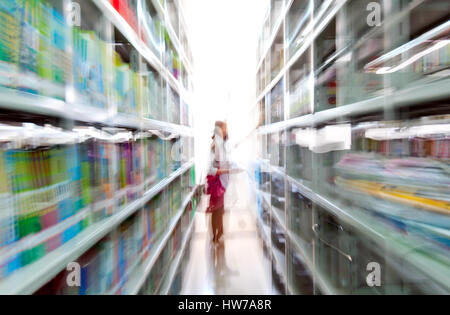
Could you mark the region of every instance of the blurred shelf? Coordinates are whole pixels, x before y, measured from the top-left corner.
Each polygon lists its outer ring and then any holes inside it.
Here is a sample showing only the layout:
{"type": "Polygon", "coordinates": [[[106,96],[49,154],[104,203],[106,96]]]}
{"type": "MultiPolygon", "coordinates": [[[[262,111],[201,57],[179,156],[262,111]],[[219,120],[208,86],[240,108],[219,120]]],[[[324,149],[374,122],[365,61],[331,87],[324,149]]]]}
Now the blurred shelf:
{"type": "Polygon", "coordinates": [[[147,130],[157,129],[158,130],[164,130],[175,134],[179,134],[185,136],[193,137],[193,129],[187,126],[163,122],[151,119],[145,118],[143,120],[143,128],[147,130]]]}
{"type": "MultiPolygon", "coordinates": [[[[104,237],[116,227],[141,208],[158,193],[173,181],[188,170],[193,166],[192,160],[151,188],[139,199],[125,206],[114,215],[90,226],[85,229],[68,242],[54,250],[35,262],[19,269],[11,275],[0,281],[0,294],[18,295],[27,294],[32,294],[53,278],[62,270],[66,268],[67,264],[75,260],[104,237]]],[[[3,249],[2,252],[17,250],[14,245],[3,249]]],[[[57,234],[61,232],[64,225],[58,225],[59,231],[52,231],[57,234]]]]}
{"type": "Polygon", "coordinates": [[[295,235],[290,231],[288,231],[289,238],[294,246],[297,253],[299,253],[302,258],[304,263],[311,273],[314,279],[314,283],[318,285],[322,293],[326,295],[340,295],[343,293],[338,290],[328,281],[327,277],[320,272],[317,268],[315,268],[314,264],[310,256],[305,249],[303,242],[299,237],[295,235]]]}
{"type": "MultiPolygon", "coordinates": [[[[262,218],[259,213],[255,212],[256,223],[258,228],[259,233],[263,241],[266,245],[269,248],[268,244],[270,244],[270,227],[265,223],[264,223],[262,218]]],[[[259,195],[262,201],[266,203],[268,207],[270,207],[270,203],[267,199],[267,193],[264,192],[258,189],[254,186],[251,186],[254,188],[254,192],[258,195],[259,195]]],[[[255,184],[255,182],[252,183],[255,184]]]]}
{"type": "Polygon", "coordinates": [[[133,275],[143,258],[145,253],[141,252],[135,259],[135,260],[132,265],[128,267],[125,273],[125,275],[114,287],[107,291],[104,295],[117,295],[123,288],[125,282],[129,279],[131,275],[133,275]]]}
{"type": "Polygon", "coordinates": [[[83,105],[71,105],[61,100],[29,93],[19,91],[13,89],[0,87],[0,108],[2,109],[50,117],[54,117],[62,119],[82,122],[95,123],[106,126],[126,127],[136,129],[143,129],[148,130],[155,129],[190,137],[193,137],[193,131],[190,127],[144,118],[140,118],[133,115],[129,115],[120,113],[113,115],[106,109],[102,109],[83,105]]]}
{"type": "Polygon", "coordinates": [[[174,279],[179,267],[180,263],[184,256],[187,245],[189,241],[194,228],[195,221],[192,220],[182,242],[181,249],[172,263],[168,271],[159,291],[157,291],[159,295],[168,295],[174,279]]]}
{"type": "MultiPolygon", "coordinates": [[[[54,98],[23,92],[13,89],[0,87],[0,108],[8,110],[20,111],[27,113],[58,117],[64,119],[74,119],[75,117],[71,114],[69,106],[63,101],[54,98]]],[[[107,120],[108,116],[104,119],[107,120]]]]}
{"type": "Polygon", "coordinates": [[[282,229],[286,232],[288,231],[286,224],[285,215],[284,211],[281,210],[273,206],[271,207],[272,211],[272,217],[275,218],[275,219],[282,229]]]}
{"type": "MultiPolygon", "coordinates": [[[[276,77],[264,88],[257,98],[255,104],[262,100],[285,75],[296,61],[300,58],[307,49],[313,42],[315,38],[319,35],[328,24],[335,16],[339,10],[349,0],[341,0],[331,1],[327,0],[321,7],[321,10],[319,10],[319,14],[315,17],[314,21],[308,25],[305,35],[306,39],[300,48],[289,60],[283,67],[276,77]],[[331,3],[332,5],[330,9],[331,3]],[[329,13],[326,15],[324,14],[329,13]]],[[[283,19],[286,18],[284,14],[283,19]]]]}
{"type": "Polygon", "coordinates": [[[173,233],[181,218],[184,213],[187,206],[196,192],[197,188],[195,188],[185,199],[182,205],[175,215],[171,220],[169,225],[167,229],[157,243],[153,245],[152,249],[150,251],[148,258],[140,263],[138,265],[130,276],[127,282],[124,284],[123,289],[126,294],[137,295],[139,291],[147,279],[152,269],[173,233]]]}
{"type": "MultiPolygon", "coordinates": [[[[359,209],[342,205],[338,200],[331,200],[315,192],[301,182],[285,174],[286,180],[297,187],[302,194],[316,204],[325,209],[346,223],[363,232],[375,242],[397,257],[408,257],[408,264],[414,267],[430,278],[444,288],[443,292],[450,291],[450,263],[445,261],[445,258],[439,259],[434,259],[425,254],[421,254],[420,251],[415,251],[417,244],[414,237],[405,235],[386,226],[377,219],[370,216],[364,213],[359,209]]],[[[278,168],[273,168],[275,172],[278,168]]]]}
{"type": "Polygon", "coordinates": [[[284,284],[286,289],[286,293],[291,295],[293,291],[290,287],[288,280],[285,262],[285,254],[276,248],[272,246],[271,248],[272,250],[272,261],[275,265],[275,267],[278,273],[281,277],[282,281],[284,284]]]}
{"type": "Polygon", "coordinates": [[[385,95],[373,98],[363,101],[326,110],[277,123],[258,128],[260,134],[268,134],[278,132],[296,127],[309,127],[339,118],[366,114],[371,112],[418,104],[422,102],[450,98],[450,77],[432,82],[427,82],[420,84],[385,95]]]}
{"type": "MultiPolygon", "coordinates": [[[[183,62],[188,71],[192,73],[192,66],[183,49],[180,43],[179,38],[175,32],[172,24],[169,17],[169,14],[166,9],[162,7],[160,0],[151,0],[157,12],[161,19],[165,21],[167,31],[176,51],[177,51],[183,62]]],[[[181,12],[183,11],[181,7],[176,0],[174,3],[177,7],[177,9],[181,12]]],[[[180,14],[184,17],[182,13],[180,14]]]]}
{"type": "Polygon", "coordinates": [[[194,166],[194,161],[189,161],[181,166],[180,168],[167,177],[162,180],[146,192],[143,197],[143,204],[145,204],[171,183],[180,176],[187,172],[190,169],[194,166]]]}
{"type": "Polygon", "coordinates": [[[268,41],[263,49],[263,52],[258,62],[256,70],[256,74],[257,74],[261,67],[263,62],[267,56],[279,31],[282,26],[286,16],[294,0],[288,0],[285,4],[276,21],[273,30],[272,30],[268,41]]]}
{"type": "Polygon", "coordinates": [[[265,192],[261,191],[260,190],[260,195],[261,195],[263,200],[266,204],[267,206],[271,207],[271,199],[270,201],[271,196],[270,193],[265,192]]]}
{"type": "Polygon", "coordinates": [[[265,243],[268,248],[270,244],[270,227],[262,221],[262,218],[258,216],[257,219],[257,224],[259,228],[260,233],[264,243],[265,243]]]}
{"type": "MultiPolygon", "coordinates": [[[[283,214],[281,210],[271,207],[273,216],[278,223],[284,230],[286,233],[286,235],[295,247],[296,252],[298,252],[303,259],[306,266],[314,277],[315,281],[319,287],[322,293],[329,295],[338,295],[341,293],[329,283],[324,275],[321,274],[314,266],[314,264],[310,256],[305,249],[304,242],[287,228],[285,221],[282,216],[283,214]]],[[[271,248],[270,241],[270,227],[263,223],[261,218],[258,216],[257,221],[260,232],[267,247],[271,248]]],[[[280,175],[285,176],[281,168],[277,167],[272,167],[272,169],[280,175]]],[[[289,289],[292,294],[296,291],[291,287],[289,289]]],[[[263,195],[264,192],[258,191],[259,194],[263,195]]],[[[264,197],[261,198],[265,199],[264,197]]]]}
{"type": "MultiPolygon", "coordinates": [[[[402,54],[405,54],[407,51],[425,43],[432,41],[433,38],[450,30],[450,20],[434,28],[418,37],[410,41],[405,44],[390,51],[375,59],[368,63],[365,67],[367,68],[371,68],[377,65],[380,65],[402,54]]],[[[409,11],[403,11],[402,14],[409,11]]]]}
{"type": "Polygon", "coordinates": [[[152,65],[171,86],[181,97],[189,93],[184,88],[180,83],[153,52],[139,37],[133,29],[128,23],[114,8],[108,0],[92,0],[108,19],[123,35],[138,52],[143,57],[147,60],[148,63],[152,65]]]}
{"type": "MultiPolygon", "coordinates": [[[[310,256],[305,249],[304,242],[287,228],[284,218],[282,217],[283,213],[282,211],[274,207],[271,207],[273,211],[272,212],[274,218],[285,231],[286,235],[295,247],[296,252],[298,252],[303,259],[306,266],[314,277],[315,281],[319,287],[322,293],[329,295],[337,295],[342,294],[328,282],[325,276],[318,271],[314,266],[314,264],[310,256]]],[[[258,219],[261,232],[265,234],[268,239],[270,238],[270,228],[265,225],[259,217],[258,219]]],[[[269,166],[276,173],[285,177],[283,170],[279,167],[270,166],[270,163],[269,166]]],[[[295,292],[292,287],[289,291],[295,292]]],[[[263,161],[260,163],[268,163],[263,161]]]]}

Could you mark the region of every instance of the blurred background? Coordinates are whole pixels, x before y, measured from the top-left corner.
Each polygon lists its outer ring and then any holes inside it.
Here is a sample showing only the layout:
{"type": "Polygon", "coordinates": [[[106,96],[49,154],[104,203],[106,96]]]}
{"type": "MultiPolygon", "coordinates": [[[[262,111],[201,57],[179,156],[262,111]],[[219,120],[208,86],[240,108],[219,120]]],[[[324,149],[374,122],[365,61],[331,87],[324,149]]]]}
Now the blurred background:
{"type": "Polygon", "coordinates": [[[448,294],[450,290],[450,1],[444,0],[48,0],[0,0],[0,294],[448,294]],[[216,120],[227,122],[229,167],[234,169],[225,195],[224,236],[222,253],[210,241],[212,215],[205,212],[210,201],[205,193],[214,125],[216,120]]]}

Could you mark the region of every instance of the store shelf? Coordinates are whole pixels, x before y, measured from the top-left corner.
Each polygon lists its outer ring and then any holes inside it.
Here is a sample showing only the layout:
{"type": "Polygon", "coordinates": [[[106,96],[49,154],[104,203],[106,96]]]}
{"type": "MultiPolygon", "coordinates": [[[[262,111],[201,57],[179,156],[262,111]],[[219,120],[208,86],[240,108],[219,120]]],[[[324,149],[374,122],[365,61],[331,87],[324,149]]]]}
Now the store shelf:
{"type": "MultiPolygon", "coordinates": [[[[306,38],[302,46],[289,60],[282,68],[278,74],[263,90],[256,99],[256,104],[262,100],[276,85],[286,74],[292,66],[303,54],[316,38],[323,30],[348,0],[337,0],[337,1],[329,1],[325,2],[320,12],[313,22],[309,24],[305,33],[306,38]],[[327,11],[328,13],[323,19],[322,17],[327,11]],[[334,2],[330,10],[329,8],[332,2],[334,2]]],[[[284,14],[283,19],[286,18],[284,14]]]]}
{"type": "Polygon", "coordinates": [[[271,205],[270,197],[270,193],[265,192],[261,191],[260,190],[260,195],[261,195],[263,200],[266,204],[266,205],[270,207],[271,205]]]}
{"type": "MultiPolygon", "coordinates": [[[[292,294],[293,291],[288,282],[285,264],[282,262],[284,254],[280,251],[272,246],[271,241],[271,228],[263,222],[261,217],[256,213],[255,215],[258,229],[262,240],[267,248],[271,251],[271,259],[275,266],[278,272],[282,278],[285,285],[287,289],[287,294],[292,294]]],[[[272,217],[275,217],[278,223],[282,226],[283,230],[287,231],[285,223],[279,215],[274,210],[271,206],[272,211],[271,212],[272,217]]],[[[267,199],[262,195],[267,193],[260,191],[255,188],[255,193],[260,194],[263,199],[267,199]]]]}
{"type": "Polygon", "coordinates": [[[68,120],[82,121],[107,125],[112,115],[105,109],[98,108],[80,105],[71,106],[64,101],[49,97],[28,93],[13,89],[4,87],[0,87],[0,107],[1,109],[38,115],[55,117],[68,120]]]}
{"type": "MultiPolygon", "coordinates": [[[[295,249],[301,256],[306,266],[314,277],[316,283],[319,287],[322,293],[328,295],[337,295],[341,294],[338,290],[331,285],[326,279],[326,277],[319,272],[314,266],[314,264],[311,258],[307,253],[305,249],[304,245],[300,238],[292,233],[287,227],[284,220],[281,216],[280,210],[276,210],[272,212],[272,216],[284,230],[291,243],[294,245],[295,249]]],[[[270,228],[262,222],[261,218],[257,216],[257,223],[264,242],[268,248],[271,248],[270,241],[270,228]]],[[[279,167],[272,167],[277,173],[284,176],[284,172],[283,174],[279,167]]],[[[289,285],[291,294],[295,294],[295,290],[289,285]]],[[[257,191],[262,197],[263,192],[257,191]]],[[[275,208],[271,207],[272,210],[275,208]]],[[[261,198],[265,199],[264,197],[261,198]]]]}
{"type": "MultiPolygon", "coordinates": [[[[297,187],[302,194],[309,199],[334,215],[344,222],[363,232],[367,235],[375,242],[397,257],[408,257],[408,263],[419,270],[444,288],[450,289],[450,273],[449,264],[413,251],[416,246],[416,244],[411,236],[407,237],[398,232],[387,227],[376,219],[365,214],[359,209],[351,208],[341,205],[338,201],[329,199],[315,192],[299,181],[285,174],[286,180],[297,187]]],[[[330,286],[323,280],[324,286],[333,292],[330,286]]],[[[278,168],[272,167],[273,170],[279,172],[278,168]]]]}
{"type": "Polygon", "coordinates": [[[190,137],[193,136],[192,128],[185,126],[144,118],[140,118],[132,115],[120,114],[112,115],[108,110],[81,105],[71,105],[63,101],[52,98],[24,92],[8,88],[0,88],[0,108],[2,109],[50,117],[54,117],[67,120],[101,124],[105,126],[112,126],[134,128],[132,129],[158,130],[190,137]]]}
{"type": "Polygon", "coordinates": [[[146,130],[162,130],[176,134],[179,134],[184,136],[193,137],[193,132],[192,128],[186,126],[173,124],[159,121],[150,119],[144,118],[142,124],[143,122],[143,128],[146,130]]]}
{"type": "Polygon", "coordinates": [[[295,127],[309,127],[329,121],[341,118],[366,114],[372,112],[385,110],[402,107],[402,106],[418,104],[425,101],[433,101],[450,97],[450,89],[447,88],[450,86],[450,79],[446,78],[432,82],[426,82],[395,92],[363,101],[303,116],[293,119],[269,125],[259,128],[258,133],[265,134],[275,133],[295,127]]]}
{"type": "Polygon", "coordinates": [[[270,227],[265,224],[259,216],[257,218],[257,224],[261,233],[261,237],[263,238],[263,241],[268,247],[270,243],[270,227]]]}
{"type": "Polygon", "coordinates": [[[174,230],[178,224],[188,204],[192,199],[197,189],[194,189],[185,199],[182,205],[175,215],[171,220],[169,226],[160,239],[152,248],[147,259],[139,264],[134,271],[130,276],[128,281],[124,285],[124,291],[127,294],[136,295],[144,284],[154,265],[158,259],[160,255],[164,249],[174,230]]]}
{"type": "MultiPolygon", "coordinates": [[[[319,272],[314,266],[314,264],[311,258],[307,253],[304,245],[300,238],[292,233],[287,227],[285,221],[282,217],[281,211],[277,209],[274,210],[276,211],[272,211],[272,216],[284,230],[286,233],[286,235],[294,246],[296,251],[300,254],[304,261],[306,266],[314,277],[316,283],[319,287],[322,293],[328,295],[337,295],[341,294],[338,290],[331,285],[326,279],[326,277],[319,272]]],[[[262,234],[270,240],[270,228],[265,225],[259,217],[258,219],[258,225],[262,234]]],[[[285,177],[284,173],[280,167],[275,167],[263,161],[259,162],[267,165],[265,166],[268,167],[281,176],[285,177]]],[[[290,289],[291,292],[295,292],[291,287],[290,289]]],[[[275,209],[271,206],[272,210],[275,209]]]]}
{"type": "Polygon", "coordinates": [[[272,211],[272,218],[276,218],[275,219],[282,229],[286,232],[288,231],[286,224],[285,215],[285,213],[281,210],[276,208],[276,207],[273,206],[271,207],[272,211]]]}
{"type": "Polygon", "coordinates": [[[281,277],[286,289],[286,293],[289,295],[293,292],[288,282],[287,272],[286,270],[286,266],[287,265],[283,264],[283,259],[285,259],[285,254],[280,251],[272,246],[272,261],[275,265],[275,267],[281,277]]]}
{"type": "Polygon", "coordinates": [[[158,294],[163,295],[168,295],[174,279],[179,267],[180,263],[183,258],[192,233],[194,228],[195,221],[193,219],[183,239],[181,247],[176,257],[172,263],[161,286],[160,290],[158,290],[158,294]]]}
{"type": "MultiPolygon", "coordinates": [[[[255,212],[254,214],[255,216],[257,227],[259,228],[260,234],[262,238],[264,243],[268,246],[269,243],[270,245],[270,227],[266,224],[264,223],[262,218],[259,213],[255,212]]],[[[268,207],[270,207],[270,203],[267,196],[267,193],[264,192],[256,188],[255,184],[256,184],[254,181],[252,186],[255,193],[255,194],[259,195],[262,200],[266,203],[268,207]]]]}
{"type": "Polygon", "coordinates": [[[311,258],[306,251],[304,247],[303,243],[298,236],[294,235],[291,231],[288,231],[288,236],[291,242],[294,246],[297,253],[299,253],[302,258],[304,263],[311,273],[313,275],[315,284],[319,287],[321,292],[326,295],[341,295],[342,293],[329,283],[326,276],[321,273],[321,272],[315,268],[314,264],[311,258]]]}
{"type": "Polygon", "coordinates": [[[179,95],[184,95],[188,93],[185,90],[169,70],[164,66],[160,60],[147,45],[142,42],[142,41],[133,29],[127,22],[114,8],[108,0],[92,0],[114,26],[118,29],[134,48],[138,51],[140,55],[146,59],[148,63],[152,65],[170,85],[179,95]]]}
{"type": "Polygon", "coordinates": [[[161,181],[145,193],[142,199],[143,204],[145,204],[151,199],[155,196],[161,191],[168,186],[176,179],[194,166],[194,161],[191,161],[186,163],[176,171],[172,173],[172,174],[161,181]]]}
{"type": "Polygon", "coordinates": [[[263,49],[263,52],[259,60],[257,65],[256,74],[257,74],[261,67],[267,55],[275,40],[277,34],[281,28],[283,24],[283,22],[294,0],[288,0],[283,8],[282,12],[280,12],[280,14],[277,18],[277,20],[274,25],[274,28],[271,33],[268,41],[263,49]]]}
{"type": "MultiPolygon", "coordinates": [[[[66,268],[67,264],[75,260],[104,237],[111,231],[146,204],[150,200],[173,181],[188,170],[193,166],[192,160],[181,167],[181,168],[151,188],[139,199],[124,207],[118,212],[112,216],[90,226],[66,243],[55,250],[49,253],[37,261],[18,270],[14,273],[0,282],[0,294],[32,294],[48,282],[62,270],[66,268]]],[[[51,231],[56,234],[60,233],[65,225],[59,225],[59,231],[51,231]]],[[[7,248],[8,252],[16,249],[13,247],[7,248]]]]}
{"type": "MultiPolygon", "coordinates": [[[[442,126],[447,122],[450,79],[448,68],[448,43],[446,35],[450,25],[446,15],[448,8],[446,1],[418,0],[386,7],[381,27],[370,27],[358,19],[365,19],[365,5],[357,1],[342,0],[308,1],[292,7],[284,17],[286,24],[284,42],[285,57],[280,72],[273,74],[269,81],[261,72],[264,67],[280,69],[278,60],[263,62],[264,54],[257,67],[258,94],[253,105],[262,111],[259,115],[269,121],[278,121],[288,117],[302,116],[258,127],[260,154],[285,161],[286,168],[271,166],[269,161],[261,161],[261,169],[268,168],[274,177],[284,178],[286,184],[294,186],[293,197],[285,204],[286,218],[294,209],[294,204],[309,208],[313,203],[312,214],[323,213],[319,220],[336,219],[362,247],[354,252],[366,251],[369,257],[374,246],[383,250],[378,253],[391,274],[393,284],[383,284],[383,290],[355,289],[351,292],[341,289],[325,263],[319,271],[316,259],[325,258],[333,251],[326,248],[318,252],[313,249],[315,243],[303,244],[289,225],[283,225],[282,213],[271,207],[273,221],[285,229],[294,246],[287,248],[287,256],[292,249],[301,256],[314,278],[315,285],[325,294],[366,293],[450,293],[450,254],[443,244],[448,238],[448,231],[424,224],[425,221],[439,220],[439,216],[417,210],[418,205],[412,198],[400,205],[374,197],[347,191],[331,184],[333,171],[340,162],[359,166],[358,153],[346,155],[343,148],[332,142],[322,151],[304,148],[300,138],[296,145],[286,147],[278,137],[280,148],[265,135],[300,136],[294,128],[319,128],[341,124],[352,125],[351,148],[356,151],[368,153],[377,152],[381,155],[372,165],[384,160],[393,161],[388,167],[393,179],[372,180],[356,169],[351,175],[356,185],[364,186],[399,183],[414,192],[415,196],[432,195],[443,201],[446,186],[440,182],[427,190],[424,182],[404,183],[413,167],[426,172],[447,158],[448,146],[444,131],[417,135],[374,139],[363,132],[377,128],[388,133],[393,129],[432,129],[434,125],[442,126]],[[292,169],[307,181],[297,180],[285,173],[292,169]],[[284,92],[276,90],[284,82],[284,92]],[[416,20],[418,16],[424,16],[423,20],[416,20]]],[[[445,177],[445,171],[436,167],[436,177],[445,177]]],[[[357,272],[352,270],[348,277],[358,277],[357,272]]],[[[295,228],[309,230],[308,226],[299,225],[295,228]]],[[[337,236],[340,232],[331,231],[329,237],[337,236]]],[[[279,195],[272,186],[273,199],[279,195]]],[[[273,10],[269,16],[278,14],[273,10]]]]}
{"type": "MultiPolygon", "coordinates": [[[[166,9],[162,7],[160,0],[151,0],[157,12],[161,19],[165,21],[166,27],[170,38],[176,50],[182,59],[183,63],[189,72],[192,72],[192,66],[184,51],[181,46],[180,41],[174,30],[173,26],[170,20],[168,13],[166,9]]],[[[181,7],[176,0],[174,3],[181,14],[184,18],[181,7]]]]}

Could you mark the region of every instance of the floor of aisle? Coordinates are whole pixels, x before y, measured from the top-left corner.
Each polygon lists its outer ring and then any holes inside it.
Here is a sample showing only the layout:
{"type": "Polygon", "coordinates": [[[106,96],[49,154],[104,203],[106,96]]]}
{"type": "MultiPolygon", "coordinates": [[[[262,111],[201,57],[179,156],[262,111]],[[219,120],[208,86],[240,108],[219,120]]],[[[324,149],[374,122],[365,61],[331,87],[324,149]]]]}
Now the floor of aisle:
{"type": "Polygon", "coordinates": [[[214,267],[214,251],[210,240],[208,214],[204,213],[207,200],[203,199],[196,216],[195,231],[192,238],[190,258],[186,270],[181,294],[194,295],[244,295],[248,294],[255,295],[261,295],[272,294],[271,269],[270,261],[264,255],[262,242],[258,235],[255,217],[256,202],[244,175],[236,175],[230,180],[226,200],[226,213],[224,217],[225,260],[228,268],[226,272],[221,271],[214,267]]]}

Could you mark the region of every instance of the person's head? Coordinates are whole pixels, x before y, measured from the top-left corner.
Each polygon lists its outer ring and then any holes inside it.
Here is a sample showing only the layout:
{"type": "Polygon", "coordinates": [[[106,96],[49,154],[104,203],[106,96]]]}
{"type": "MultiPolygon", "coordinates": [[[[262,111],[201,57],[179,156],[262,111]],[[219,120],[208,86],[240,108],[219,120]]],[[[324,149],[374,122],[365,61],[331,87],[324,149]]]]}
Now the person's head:
{"type": "Polygon", "coordinates": [[[216,129],[215,133],[220,132],[220,134],[222,137],[224,141],[228,140],[228,134],[227,123],[222,121],[216,121],[215,125],[215,129],[216,129]]]}

